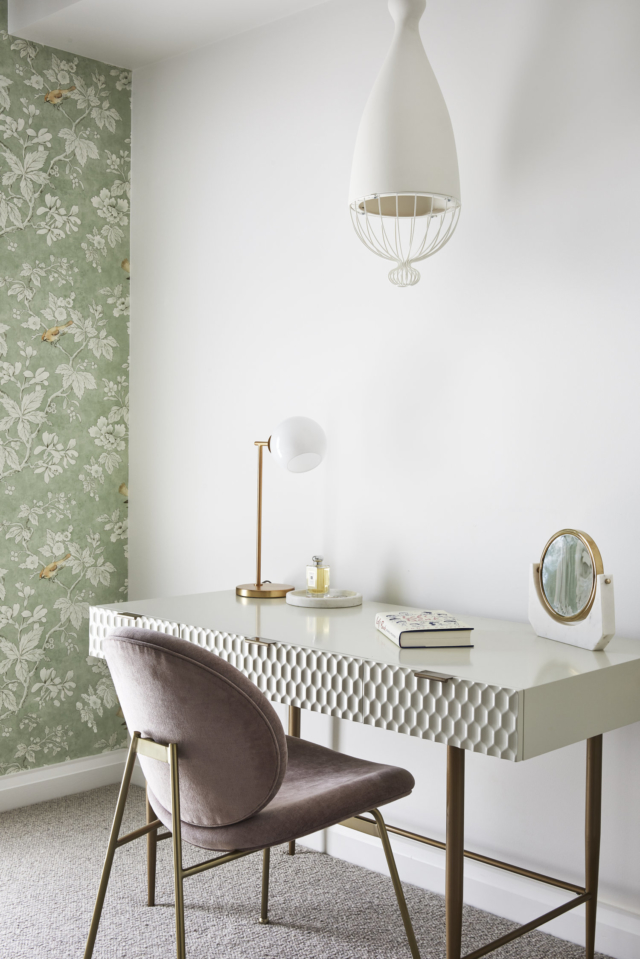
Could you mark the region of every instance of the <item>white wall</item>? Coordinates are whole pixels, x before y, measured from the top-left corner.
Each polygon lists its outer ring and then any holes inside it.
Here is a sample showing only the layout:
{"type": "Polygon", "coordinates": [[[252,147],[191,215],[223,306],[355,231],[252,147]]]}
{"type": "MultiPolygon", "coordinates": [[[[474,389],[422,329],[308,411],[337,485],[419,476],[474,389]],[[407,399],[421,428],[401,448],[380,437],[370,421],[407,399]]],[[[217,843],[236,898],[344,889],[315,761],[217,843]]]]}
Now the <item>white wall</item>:
{"type": "MultiPolygon", "coordinates": [[[[255,470],[254,443],[290,414],[310,415],[322,423],[330,440],[326,463],[310,474],[286,475],[266,458],[264,577],[301,584],[307,558],[320,550],[331,562],[334,585],[361,590],[368,598],[526,620],[527,570],[552,532],[568,524],[590,531],[615,577],[619,632],[640,638],[637,584],[640,580],[638,314],[640,7],[635,0],[430,0],[423,24],[425,43],[451,112],[459,154],[464,207],[457,234],[446,249],[420,267],[423,279],[416,288],[396,289],[386,279],[388,265],[362,248],[350,226],[346,203],[352,149],[363,105],[391,39],[385,0],[333,2],[205,49],[134,73],[134,144],[131,499],[131,597],[227,589],[253,575],[255,470]]],[[[468,846],[576,881],[582,876],[583,746],[575,746],[518,766],[469,755],[467,804],[468,846]]],[[[627,912],[640,914],[640,724],[606,736],[601,899],[627,912]]],[[[440,746],[314,717],[307,728],[340,748],[411,767],[420,787],[393,812],[395,822],[441,835],[444,827],[444,750],[440,746]]],[[[627,948],[607,939],[603,946],[621,957],[627,948]]],[[[493,905],[507,915],[515,911],[499,895],[493,905]]]]}

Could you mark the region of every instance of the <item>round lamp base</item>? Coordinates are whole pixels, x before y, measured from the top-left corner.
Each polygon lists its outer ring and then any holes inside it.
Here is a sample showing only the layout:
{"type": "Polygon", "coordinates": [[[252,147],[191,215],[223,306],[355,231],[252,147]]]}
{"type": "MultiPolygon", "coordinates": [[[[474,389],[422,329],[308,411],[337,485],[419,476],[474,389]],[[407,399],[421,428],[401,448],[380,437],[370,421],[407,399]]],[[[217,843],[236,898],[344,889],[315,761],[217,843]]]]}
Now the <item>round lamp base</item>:
{"type": "Polygon", "coordinates": [[[236,586],[236,594],[240,596],[254,598],[284,598],[288,592],[294,589],[295,586],[275,583],[263,583],[259,585],[253,584],[244,584],[236,586]]]}

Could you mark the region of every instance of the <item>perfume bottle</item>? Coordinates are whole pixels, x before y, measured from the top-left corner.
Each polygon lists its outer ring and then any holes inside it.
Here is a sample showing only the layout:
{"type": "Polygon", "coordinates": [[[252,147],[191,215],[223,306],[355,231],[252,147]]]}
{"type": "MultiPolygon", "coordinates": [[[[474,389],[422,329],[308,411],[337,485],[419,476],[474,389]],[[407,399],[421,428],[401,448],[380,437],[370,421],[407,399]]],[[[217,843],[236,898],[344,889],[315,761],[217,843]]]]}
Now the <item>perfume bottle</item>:
{"type": "Polygon", "coordinates": [[[328,595],[330,587],[330,567],[324,564],[322,556],[312,556],[313,565],[307,565],[306,570],[307,595],[311,597],[315,597],[328,595]]]}

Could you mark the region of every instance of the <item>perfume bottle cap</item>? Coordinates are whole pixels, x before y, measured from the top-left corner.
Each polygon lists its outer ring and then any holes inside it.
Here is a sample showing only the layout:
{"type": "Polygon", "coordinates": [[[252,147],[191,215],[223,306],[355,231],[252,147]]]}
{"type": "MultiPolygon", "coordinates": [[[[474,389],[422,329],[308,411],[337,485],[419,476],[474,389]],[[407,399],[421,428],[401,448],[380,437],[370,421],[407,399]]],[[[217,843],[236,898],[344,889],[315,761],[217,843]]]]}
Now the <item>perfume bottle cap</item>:
{"type": "Polygon", "coordinates": [[[316,566],[320,566],[321,565],[323,561],[323,557],[320,555],[313,555],[312,560],[316,566]]]}

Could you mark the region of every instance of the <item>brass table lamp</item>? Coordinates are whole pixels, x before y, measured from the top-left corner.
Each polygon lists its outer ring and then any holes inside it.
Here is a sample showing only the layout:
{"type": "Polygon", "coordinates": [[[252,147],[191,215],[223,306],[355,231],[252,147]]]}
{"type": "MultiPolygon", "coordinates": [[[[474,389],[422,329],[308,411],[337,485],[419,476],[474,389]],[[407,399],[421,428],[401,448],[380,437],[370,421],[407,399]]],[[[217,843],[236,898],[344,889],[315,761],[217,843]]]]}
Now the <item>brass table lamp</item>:
{"type": "Polygon", "coordinates": [[[236,594],[243,597],[260,598],[282,598],[295,587],[291,585],[266,582],[262,582],[261,558],[262,536],[262,486],[263,448],[267,447],[278,464],[283,468],[291,472],[305,472],[313,469],[321,463],[326,449],[326,438],[323,430],[316,422],[306,417],[292,417],[279,424],[267,441],[254,441],[258,449],[257,539],[256,546],[256,578],[254,583],[244,584],[236,586],[236,594]]]}

